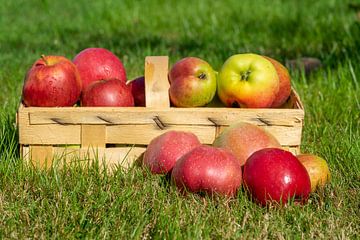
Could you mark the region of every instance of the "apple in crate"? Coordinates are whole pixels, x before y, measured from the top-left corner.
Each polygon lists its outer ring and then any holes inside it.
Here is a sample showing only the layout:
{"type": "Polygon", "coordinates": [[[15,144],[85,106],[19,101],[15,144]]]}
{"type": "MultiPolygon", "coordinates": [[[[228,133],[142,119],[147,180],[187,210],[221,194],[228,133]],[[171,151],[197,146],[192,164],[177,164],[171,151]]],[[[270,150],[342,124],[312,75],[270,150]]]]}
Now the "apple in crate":
{"type": "Polygon", "coordinates": [[[140,106],[144,107],[146,106],[145,87],[145,83],[144,76],[142,76],[135,79],[130,82],[131,86],[132,93],[134,98],[135,106],[140,106]]]}
{"type": "Polygon", "coordinates": [[[34,63],[27,73],[25,77],[22,93],[22,98],[23,102],[26,106],[43,107],[59,107],[72,106],[79,100],[82,86],[81,80],[76,66],[68,59],[62,56],[46,56],[44,55],[34,63]]]}
{"type": "Polygon", "coordinates": [[[209,64],[209,63],[199,58],[193,57],[187,57],[180,60],[174,64],[169,73],[168,78],[169,76],[170,87],[169,91],[170,99],[173,105],[177,107],[196,107],[203,106],[207,104],[212,100],[216,93],[216,73],[213,69],[209,64]]]}
{"type": "Polygon", "coordinates": [[[273,64],[267,59],[260,55],[248,53],[249,54],[236,54],[227,59],[223,65],[219,73],[217,87],[219,98],[226,106],[231,107],[265,108],[271,107],[279,90],[279,78],[276,70],[273,64]]]}
{"type": "Polygon", "coordinates": [[[325,186],[326,183],[330,181],[331,174],[327,163],[325,159],[321,158],[322,157],[312,154],[301,154],[297,156],[297,157],[302,164],[303,164],[307,171],[310,177],[311,185],[311,192],[315,192],[317,188],[321,188],[325,186]]]}
{"type": "Polygon", "coordinates": [[[233,154],[226,150],[205,145],[203,145],[195,148],[180,158],[175,165],[172,172],[172,178],[175,184],[180,191],[183,192],[189,191],[195,193],[203,192],[211,195],[215,194],[225,196],[234,196],[241,186],[242,180],[242,173],[241,166],[233,154]]]}
{"type": "Polygon", "coordinates": [[[283,105],[289,97],[291,92],[291,78],[289,73],[286,67],[276,60],[266,56],[263,56],[267,59],[272,63],[275,68],[279,78],[279,90],[277,94],[276,93],[275,98],[271,106],[271,107],[276,108],[277,108],[283,105]]]}
{"type": "Polygon", "coordinates": [[[95,81],[101,80],[105,80],[115,78],[121,81],[126,82],[126,72],[122,62],[115,54],[108,50],[103,48],[86,48],[76,55],[73,60],[79,71],[83,84],[83,90],[87,88],[89,84],[95,81]]]}
{"type": "Polygon", "coordinates": [[[191,150],[201,144],[199,140],[196,135],[190,132],[176,131],[169,131],[158,136],[151,140],[144,154],[143,161],[144,166],[149,168],[152,173],[157,174],[166,174],[170,172],[173,168],[175,164],[178,159],[191,150]]]}
{"type": "Polygon", "coordinates": [[[309,196],[311,189],[309,176],[305,168],[297,158],[290,152],[276,148],[267,148],[258,151],[251,155],[244,165],[243,179],[245,187],[250,193],[253,199],[257,202],[262,205],[272,202],[278,203],[284,205],[290,200],[292,200],[296,203],[305,203],[309,196]]]}
{"type": "Polygon", "coordinates": [[[112,78],[114,79],[102,80],[98,81],[91,84],[83,91],[81,98],[81,106],[88,107],[129,107],[134,106],[134,100],[132,95],[131,90],[126,84],[125,82],[112,78]]]}
{"type": "Polygon", "coordinates": [[[242,122],[232,125],[223,131],[213,142],[213,146],[227,149],[235,155],[241,165],[244,165],[247,159],[255,152],[261,149],[266,148],[281,148],[281,146],[277,139],[269,132],[262,128],[253,124],[244,122],[242,122]]]}

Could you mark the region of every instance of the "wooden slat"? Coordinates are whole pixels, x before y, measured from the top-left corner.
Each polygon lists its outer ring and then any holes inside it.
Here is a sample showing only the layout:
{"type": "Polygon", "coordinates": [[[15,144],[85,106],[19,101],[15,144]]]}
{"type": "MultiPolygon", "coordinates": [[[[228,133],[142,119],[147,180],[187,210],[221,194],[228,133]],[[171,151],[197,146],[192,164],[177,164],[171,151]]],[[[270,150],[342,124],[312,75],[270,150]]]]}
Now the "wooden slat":
{"type": "Polygon", "coordinates": [[[145,89],[146,103],[146,107],[151,107],[170,108],[170,102],[168,92],[169,87],[168,76],[167,77],[168,71],[168,62],[169,60],[167,56],[150,56],[145,58],[145,89]]]}
{"type": "Polygon", "coordinates": [[[183,131],[187,131],[192,132],[199,138],[200,142],[207,144],[211,144],[215,138],[216,130],[216,126],[207,126],[185,125],[167,125],[164,129],[160,129],[156,124],[150,124],[146,125],[119,125],[107,126],[107,143],[122,144],[142,144],[147,145],[154,138],[159,135],[171,130],[183,131]]]}
{"type": "Polygon", "coordinates": [[[80,139],[81,129],[80,125],[66,125],[66,126],[55,124],[50,124],[46,125],[33,125],[23,126],[19,127],[19,139],[20,143],[25,145],[32,144],[42,144],[47,145],[64,144],[80,144],[80,139]]]}
{"type": "Polygon", "coordinates": [[[81,125],[81,144],[82,148],[93,147],[105,148],[106,146],[106,126],[104,125],[81,125]]]}
{"type": "Polygon", "coordinates": [[[35,145],[37,146],[30,146],[30,158],[31,162],[34,166],[39,167],[44,169],[48,169],[51,167],[53,158],[53,147],[51,146],[41,146],[35,145]]]}
{"type": "Polygon", "coordinates": [[[154,123],[154,119],[158,118],[165,124],[173,124],[184,125],[188,124],[195,125],[230,125],[239,121],[244,121],[258,125],[262,125],[295,126],[302,126],[303,122],[304,114],[303,110],[287,109],[261,109],[263,110],[249,109],[221,108],[178,108],[160,109],[134,108],[128,109],[120,108],[110,112],[105,109],[92,109],[92,111],[82,111],[83,109],[79,108],[79,111],[67,112],[38,111],[29,113],[30,121],[30,125],[55,124],[60,124],[64,125],[73,124],[147,124],[154,123]]]}

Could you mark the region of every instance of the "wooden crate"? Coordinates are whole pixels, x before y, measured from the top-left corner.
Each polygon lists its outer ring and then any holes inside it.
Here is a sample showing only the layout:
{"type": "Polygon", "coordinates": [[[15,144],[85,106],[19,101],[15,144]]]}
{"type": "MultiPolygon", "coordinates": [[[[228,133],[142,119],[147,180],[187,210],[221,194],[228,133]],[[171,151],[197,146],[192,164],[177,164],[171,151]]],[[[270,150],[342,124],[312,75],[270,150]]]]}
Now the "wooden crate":
{"type": "Polygon", "coordinates": [[[286,105],[288,108],[270,109],[249,109],[217,107],[183,108],[170,107],[168,92],[169,84],[167,76],[168,70],[168,56],[155,56],[145,58],[145,75],[146,107],[63,107],[59,108],[37,107],[25,107],[20,104],[17,115],[17,120],[19,132],[20,151],[23,159],[30,162],[39,167],[50,167],[55,159],[61,159],[67,162],[96,159],[101,160],[110,168],[119,165],[123,167],[129,167],[144,152],[151,139],[169,130],[175,130],[190,131],[197,135],[202,143],[210,145],[223,129],[234,123],[242,121],[256,124],[272,133],[279,141],[283,147],[295,153],[299,154],[304,115],[303,105],[293,89],[286,105]]]}

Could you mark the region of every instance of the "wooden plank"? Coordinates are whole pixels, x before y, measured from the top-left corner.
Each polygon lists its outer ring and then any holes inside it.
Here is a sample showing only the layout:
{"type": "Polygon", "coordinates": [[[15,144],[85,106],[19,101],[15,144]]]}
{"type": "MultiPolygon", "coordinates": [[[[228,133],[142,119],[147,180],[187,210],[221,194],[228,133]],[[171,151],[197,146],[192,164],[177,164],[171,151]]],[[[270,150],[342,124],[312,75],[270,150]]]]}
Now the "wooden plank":
{"type": "Polygon", "coordinates": [[[31,146],[30,147],[30,162],[35,166],[44,169],[48,169],[52,166],[53,154],[53,147],[51,146],[45,146],[33,145],[31,146]]]}
{"type": "Polygon", "coordinates": [[[121,108],[115,109],[110,112],[103,108],[99,109],[92,109],[92,111],[81,111],[82,109],[78,107],[79,111],[67,112],[38,111],[29,113],[30,121],[30,125],[55,124],[65,125],[78,124],[150,124],[155,122],[155,119],[159,119],[165,124],[171,124],[184,125],[188,124],[197,125],[229,125],[239,121],[243,121],[259,125],[298,126],[303,126],[304,111],[297,109],[261,109],[263,110],[251,109],[221,108],[171,108],[167,109],[159,108],[154,109],[142,108],[133,108],[127,109],[121,108]]]}
{"type": "Polygon", "coordinates": [[[66,125],[50,124],[48,125],[22,125],[19,129],[19,138],[20,144],[26,144],[24,145],[35,144],[51,145],[62,144],[80,144],[80,125],[66,125]]]}
{"type": "Polygon", "coordinates": [[[106,126],[104,125],[81,125],[81,144],[82,148],[93,147],[105,148],[106,146],[106,126]]]}
{"type": "Polygon", "coordinates": [[[199,139],[201,143],[207,144],[211,144],[215,138],[216,130],[216,126],[208,126],[186,125],[169,125],[162,129],[161,129],[155,124],[148,124],[146,125],[115,125],[107,127],[107,137],[106,142],[112,144],[142,144],[147,145],[154,138],[159,135],[171,130],[182,131],[186,131],[193,132],[199,139]]]}
{"type": "MultiPolygon", "coordinates": [[[[80,164],[81,166],[85,166],[90,163],[95,159],[99,160],[101,164],[105,164],[108,169],[112,170],[117,167],[129,168],[131,166],[137,161],[140,163],[142,155],[145,152],[146,148],[145,146],[124,146],[126,147],[103,148],[96,148],[98,149],[91,148],[61,147],[53,147],[53,160],[55,164],[60,167],[65,163],[70,166],[73,164],[80,164]]],[[[34,159],[34,166],[42,168],[44,167],[38,160],[34,159]]],[[[23,153],[29,153],[31,147],[27,146],[23,146],[23,153]]],[[[28,154],[24,156],[24,161],[29,161],[28,154]]]]}
{"type": "Polygon", "coordinates": [[[168,64],[169,60],[168,56],[149,56],[145,58],[145,89],[146,103],[146,107],[150,107],[169,108],[170,106],[170,102],[168,92],[169,87],[168,74],[168,64]]]}

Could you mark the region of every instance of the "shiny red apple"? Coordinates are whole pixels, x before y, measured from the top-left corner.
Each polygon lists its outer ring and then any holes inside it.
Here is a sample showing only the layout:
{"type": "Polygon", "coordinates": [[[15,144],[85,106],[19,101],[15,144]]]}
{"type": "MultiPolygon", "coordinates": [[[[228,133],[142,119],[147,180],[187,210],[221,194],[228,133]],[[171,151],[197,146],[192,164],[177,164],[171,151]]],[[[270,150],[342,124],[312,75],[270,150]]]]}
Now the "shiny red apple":
{"type": "Polygon", "coordinates": [[[158,136],[153,139],[149,144],[144,154],[143,162],[144,166],[148,167],[152,173],[157,174],[165,174],[171,171],[173,167],[178,159],[191,150],[196,147],[200,145],[200,142],[196,135],[190,132],[176,131],[169,131],[158,136]]]}
{"type": "Polygon", "coordinates": [[[72,106],[79,100],[82,86],[80,77],[76,66],[68,59],[62,56],[44,56],[44,55],[34,63],[27,73],[25,77],[22,93],[22,98],[23,102],[26,106],[43,107],[59,107],[72,106]]]}
{"type": "Polygon", "coordinates": [[[281,205],[287,204],[289,200],[293,199],[295,203],[303,203],[307,201],[311,190],[310,179],[308,174],[305,168],[297,158],[290,152],[276,148],[267,148],[258,151],[251,155],[244,166],[243,178],[245,187],[250,193],[253,199],[262,205],[273,202],[283,204],[281,205]]]}
{"type": "Polygon", "coordinates": [[[134,100],[132,95],[131,90],[126,84],[126,83],[117,79],[111,79],[107,80],[103,80],[94,82],[87,87],[83,92],[81,98],[81,106],[94,107],[128,107],[134,106],[134,100]]]}
{"type": "Polygon", "coordinates": [[[196,193],[203,192],[211,195],[216,194],[226,196],[234,196],[241,186],[242,180],[242,173],[241,166],[235,157],[227,150],[204,145],[195,148],[186,154],[177,161],[172,172],[172,178],[177,187],[181,192],[188,191],[196,193]]]}
{"type": "Polygon", "coordinates": [[[145,89],[145,83],[144,76],[142,76],[135,79],[130,82],[133,96],[134,98],[135,106],[140,106],[144,107],[146,106],[145,89]]]}
{"type": "Polygon", "coordinates": [[[73,60],[74,63],[77,67],[83,83],[83,90],[87,88],[89,84],[95,81],[104,80],[115,78],[121,81],[126,82],[126,72],[122,62],[115,54],[108,50],[103,48],[87,48],[78,53],[73,60]]]}

